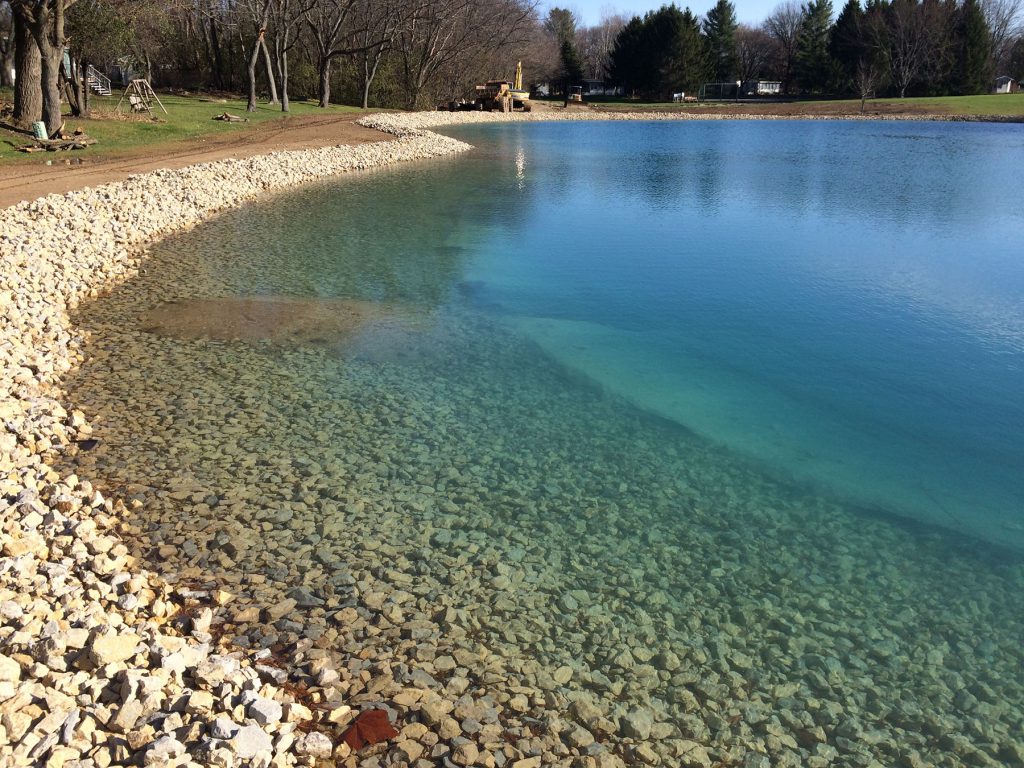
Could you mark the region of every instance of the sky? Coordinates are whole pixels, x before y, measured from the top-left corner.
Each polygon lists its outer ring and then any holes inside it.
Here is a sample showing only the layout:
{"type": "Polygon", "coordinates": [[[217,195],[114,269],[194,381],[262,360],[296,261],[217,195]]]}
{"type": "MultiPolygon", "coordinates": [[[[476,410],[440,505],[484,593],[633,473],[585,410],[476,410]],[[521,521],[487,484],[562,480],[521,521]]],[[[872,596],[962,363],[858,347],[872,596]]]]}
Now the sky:
{"type": "MultiPolygon", "coordinates": [[[[562,2],[554,2],[547,0],[546,7],[567,7],[575,11],[585,25],[592,25],[597,23],[603,15],[603,11],[619,12],[628,17],[643,14],[664,4],[668,4],[672,0],[566,0],[562,2]]],[[[733,0],[736,7],[738,20],[742,23],[759,24],[782,0],[733,0]]],[[[689,6],[696,15],[702,16],[713,6],[716,0],[676,0],[676,4],[682,8],[689,6]]]]}

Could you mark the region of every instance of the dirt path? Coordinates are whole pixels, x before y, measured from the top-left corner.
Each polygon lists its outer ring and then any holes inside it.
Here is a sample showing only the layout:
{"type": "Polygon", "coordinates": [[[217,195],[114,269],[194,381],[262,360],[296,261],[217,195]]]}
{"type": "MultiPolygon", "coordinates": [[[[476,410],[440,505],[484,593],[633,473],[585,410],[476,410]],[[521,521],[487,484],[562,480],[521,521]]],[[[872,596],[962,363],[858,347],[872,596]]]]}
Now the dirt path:
{"type": "Polygon", "coordinates": [[[200,139],[170,143],[151,148],[143,147],[113,155],[97,155],[81,158],[65,153],[43,157],[38,163],[0,164],[0,208],[52,193],[60,193],[123,179],[130,175],[165,168],[175,168],[229,158],[241,158],[283,150],[303,149],[342,144],[351,145],[390,139],[388,135],[355,124],[361,113],[325,116],[318,115],[265,123],[248,132],[219,134],[200,139]],[[52,165],[46,165],[45,160],[52,160],[52,165]]]}

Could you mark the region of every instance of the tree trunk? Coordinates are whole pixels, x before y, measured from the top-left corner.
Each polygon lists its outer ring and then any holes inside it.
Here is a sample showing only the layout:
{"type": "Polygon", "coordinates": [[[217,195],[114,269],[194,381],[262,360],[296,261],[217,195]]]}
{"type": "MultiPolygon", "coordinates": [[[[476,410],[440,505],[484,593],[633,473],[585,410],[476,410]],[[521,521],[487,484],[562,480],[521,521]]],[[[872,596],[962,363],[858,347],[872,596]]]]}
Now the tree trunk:
{"type": "Polygon", "coordinates": [[[251,113],[256,111],[257,105],[256,78],[256,67],[259,56],[263,34],[261,29],[254,45],[247,64],[248,84],[248,98],[246,110],[251,113]]]}
{"type": "Polygon", "coordinates": [[[81,63],[82,91],[81,103],[82,109],[82,116],[87,119],[90,117],[91,101],[90,87],[88,80],[89,62],[84,59],[81,63]]]}
{"type": "Polygon", "coordinates": [[[14,83],[11,80],[11,70],[14,66],[14,37],[13,28],[9,32],[7,40],[0,55],[0,87],[13,87],[14,83]]]}
{"type": "Polygon", "coordinates": [[[330,99],[330,92],[331,86],[330,82],[331,74],[331,61],[330,57],[321,57],[318,62],[319,76],[319,107],[324,108],[328,107],[330,99]]]}
{"type": "Polygon", "coordinates": [[[362,109],[368,109],[368,98],[372,82],[372,77],[366,76],[364,78],[362,102],[362,109]]]}
{"type": "Polygon", "coordinates": [[[28,26],[16,12],[14,16],[15,58],[16,82],[15,80],[13,122],[20,127],[26,127],[42,118],[41,60],[39,48],[28,26]]]}
{"type": "Polygon", "coordinates": [[[371,63],[371,55],[368,51],[364,56],[364,70],[363,85],[362,108],[367,110],[369,93],[373,82],[376,76],[383,53],[383,48],[379,48],[372,56],[372,66],[371,63]]]}
{"type": "Polygon", "coordinates": [[[72,60],[70,71],[66,72],[62,71],[62,79],[64,82],[64,89],[70,108],[72,116],[81,118],[83,116],[83,84],[82,79],[84,75],[80,64],[72,60]]]}
{"type": "Polygon", "coordinates": [[[276,81],[274,75],[271,57],[264,36],[260,41],[262,50],[270,94],[270,98],[269,103],[273,105],[279,103],[276,81]]]}
{"type": "Polygon", "coordinates": [[[48,135],[53,136],[60,128],[62,123],[61,110],[61,71],[66,40],[65,33],[65,3],[70,0],[56,0],[52,6],[45,4],[38,4],[31,24],[27,24],[40,53],[42,98],[42,119],[46,124],[48,135]]]}
{"type": "Polygon", "coordinates": [[[223,65],[223,60],[216,20],[210,17],[208,24],[208,30],[210,39],[211,63],[213,71],[213,80],[218,90],[224,90],[223,65]]]}
{"type": "Polygon", "coordinates": [[[280,90],[279,94],[281,107],[281,112],[289,112],[290,108],[288,93],[288,63],[286,51],[277,50],[277,65],[280,81],[280,90]]]}
{"type": "Polygon", "coordinates": [[[59,130],[62,121],[61,106],[60,72],[63,54],[62,47],[52,46],[48,42],[40,46],[41,54],[42,89],[43,97],[43,111],[42,118],[46,125],[48,135],[52,136],[59,130]]]}

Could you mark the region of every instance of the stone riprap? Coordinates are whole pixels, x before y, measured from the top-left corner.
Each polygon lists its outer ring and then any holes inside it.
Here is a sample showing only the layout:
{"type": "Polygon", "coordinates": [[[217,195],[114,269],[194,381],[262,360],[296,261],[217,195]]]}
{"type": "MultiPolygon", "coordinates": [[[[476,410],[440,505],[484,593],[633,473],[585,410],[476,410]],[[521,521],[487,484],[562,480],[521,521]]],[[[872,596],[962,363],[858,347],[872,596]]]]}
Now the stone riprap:
{"type": "Polygon", "coordinates": [[[1020,122],[1022,117],[1010,115],[947,115],[863,114],[855,112],[847,114],[826,114],[781,115],[744,113],[738,110],[734,113],[715,113],[703,112],[698,108],[688,111],[639,111],[635,112],[577,108],[571,109],[545,106],[534,111],[506,113],[479,111],[452,112],[443,110],[411,113],[380,113],[361,119],[359,124],[397,135],[411,135],[418,131],[457,125],[503,122],[601,121],[758,121],[859,121],[882,122],[905,121],[950,122],[1020,122]]]}
{"type": "MultiPolygon", "coordinates": [[[[294,370],[323,390],[339,362],[323,349],[301,344],[267,356],[258,344],[198,343],[118,328],[119,312],[195,295],[193,263],[158,261],[152,275],[143,274],[147,243],[263,193],[343,171],[460,151],[468,146],[420,129],[508,119],[651,119],[649,115],[431,113],[368,117],[363,123],[398,136],[394,143],[273,155],[133,178],[126,183],[38,201],[0,213],[3,384],[1,466],[4,504],[0,546],[0,763],[86,767],[114,765],[293,765],[613,768],[619,766],[975,766],[1024,765],[1019,646],[1019,615],[999,576],[973,574],[969,557],[950,559],[940,583],[942,546],[836,510],[754,506],[734,490],[766,481],[734,466],[728,483],[703,468],[729,465],[708,446],[669,455],[635,437],[634,425],[607,402],[558,403],[559,372],[522,412],[495,413],[492,392],[464,392],[454,408],[474,427],[466,444],[490,457],[546,404],[608,424],[607,462],[591,461],[586,483],[576,488],[588,447],[571,429],[530,435],[517,466],[473,464],[454,454],[439,479],[435,456],[416,443],[442,409],[416,411],[396,402],[401,372],[384,364],[354,373],[333,414],[317,414],[298,389],[290,400],[264,409],[251,385],[294,370]],[[353,755],[340,734],[366,707],[387,709],[399,737],[353,755]],[[83,301],[130,280],[109,315],[84,330],[68,319],[83,301]],[[174,378],[188,363],[216,372],[218,387],[174,378]],[[395,425],[369,441],[360,412],[383,413],[395,425]],[[354,421],[350,442],[319,437],[330,415],[332,430],[354,421]],[[729,513],[705,504],[695,490],[713,487],[729,513]],[[224,418],[224,406],[238,403],[260,416],[224,418]],[[994,614],[1003,622],[997,635],[975,638],[972,628],[992,626],[994,614]],[[937,617],[953,605],[957,622],[937,617]]],[[[443,370],[485,359],[470,330],[444,339],[449,355],[418,384],[417,402],[461,396],[445,389],[443,370]]],[[[510,387],[533,358],[511,339],[500,355],[510,387]]],[[[467,378],[489,387],[483,364],[467,378]]],[[[1021,567],[1011,563],[1006,583],[1020,583],[1021,567]]],[[[214,275],[209,296],[231,289],[214,275]]]]}

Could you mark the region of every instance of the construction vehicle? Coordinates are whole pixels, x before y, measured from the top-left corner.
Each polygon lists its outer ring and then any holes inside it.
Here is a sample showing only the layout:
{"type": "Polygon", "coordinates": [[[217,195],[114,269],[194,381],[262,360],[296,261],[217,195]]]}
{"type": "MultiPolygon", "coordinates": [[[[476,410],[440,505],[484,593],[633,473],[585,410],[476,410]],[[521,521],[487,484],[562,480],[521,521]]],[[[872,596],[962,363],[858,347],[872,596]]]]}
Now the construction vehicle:
{"type": "Polygon", "coordinates": [[[566,108],[574,106],[584,106],[582,91],[582,86],[570,86],[567,93],[564,105],[566,108]]]}
{"type": "Polygon", "coordinates": [[[477,105],[480,110],[510,112],[516,109],[524,111],[531,111],[530,96],[529,91],[522,88],[522,64],[518,61],[514,81],[493,80],[481,85],[476,86],[477,96],[473,103],[477,105]]]}

